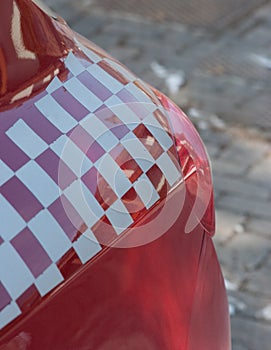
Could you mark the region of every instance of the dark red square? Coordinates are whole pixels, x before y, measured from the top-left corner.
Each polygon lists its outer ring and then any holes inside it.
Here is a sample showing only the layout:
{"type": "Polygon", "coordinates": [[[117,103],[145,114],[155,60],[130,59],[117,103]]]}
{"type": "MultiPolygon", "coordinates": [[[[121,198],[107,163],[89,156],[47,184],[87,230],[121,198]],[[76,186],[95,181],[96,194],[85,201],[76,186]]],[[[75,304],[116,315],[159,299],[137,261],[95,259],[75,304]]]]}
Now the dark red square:
{"type": "Polygon", "coordinates": [[[57,265],[60,271],[64,278],[65,279],[69,278],[72,275],[82,266],[82,262],[73,248],[72,248],[58,261],[57,265]]]}
{"type": "Polygon", "coordinates": [[[65,233],[71,241],[75,241],[82,233],[86,231],[87,227],[83,220],[76,210],[64,195],[63,195],[54,202],[52,203],[48,209],[57,221],[64,231],[65,233]]]}
{"type": "Polygon", "coordinates": [[[17,177],[13,177],[2,186],[1,191],[2,194],[18,212],[24,219],[26,221],[28,221],[36,215],[43,207],[37,199],[26,187],[17,177]]]}
{"type": "Polygon", "coordinates": [[[61,132],[39,111],[35,105],[32,105],[29,109],[25,114],[24,119],[31,128],[37,134],[49,145],[61,136],[61,132]]]}
{"type": "Polygon", "coordinates": [[[150,113],[146,107],[144,106],[145,102],[138,101],[132,93],[125,88],[124,88],[119,92],[118,91],[117,95],[124,103],[128,105],[131,110],[141,119],[143,119],[150,113]]]}
{"type": "Polygon", "coordinates": [[[69,138],[80,148],[83,153],[87,153],[89,149],[94,142],[94,140],[90,134],[80,125],[78,125],[78,126],[68,133],[69,138]]]}
{"type": "Polygon", "coordinates": [[[67,187],[74,181],[75,181],[77,177],[65,163],[50,149],[48,149],[35,159],[37,160],[36,161],[46,172],[63,191],[66,187],[67,187]],[[61,174],[61,176],[59,179],[59,174],[61,174]]]}
{"type": "Polygon", "coordinates": [[[17,305],[18,305],[22,312],[28,311],[29,309],[33,308],[33,306],[37,305],[38,302],[41,301],[41,296],[35,285],[33,283],[16,301],[17,305]]]}
{"type": "Polygon", "coordinates": [[[175,146],[174,144],[168,149],[167,153],[171,159],[174,163],[177,168],[181,167],[180,166],[178,160],[178,154],[175,146]]]}
{"type": "Polygon", "coordinates": [[[129,129],[125,124],[119,124],[121,125],[116,125],[110,128],[111,132],[120,140],[127,134],[128,134],[130,130],[129,129]]]}
{"type": "Polygon", "coordinates": [[[11,243],[21,257],[24,261],[32,273],[35,278],[36,278],[46,270],[50,266],[52,262],[50,258],[40,243],[30,230],[26,227],[25,229],[21,231],[18,235],[11,240],[11,243]]]}
{"type": "Polygon", "coordinates": [[[144,212],[146,212],[146,208],[144,204],[138,195],[133,187],[129,189],[129,190],[121,199],[123,204],[124,204],[127,209],[129,213],[135,222],[143,213],[144,212]]]}
{"type": "Polygon", "coordinates": [[[97,169],[93,167],[82,177],[82,180],[87,187],[95,197],[104,210],[105,210],[110,206],[117,200],[117,196],[114,192],[110,186],[98,171],[97,169]]]}
{"type": "Polygon", "coordinates": [[[153,111],[153,114],[161,126],[169,135],[172,139],[171,133],[172,133],[166,116],[158,109],[156,109],[154,113],[153,111]]]}
{"type": "Polygon", "coordinates": [[[103,216],[91,229],[98,241],[101,245],[108,245],[114,241],[118,236],[115,231],[112,225],[106,216],[103,216]]]}
{"type": "Polygon", "coordinates": [[[148,171],[146,174],[152,183],[154,187],[158,192],[158,193],[160,196],[160,198],[162,198],[166,197],[169,187],[169,185],[164,175],[160,169],[155,163],[148,171]]]}
{"type": "Polygon", "coordinates": [[[129,180],[133,183],[136,181],[143,172],[142,170],[126,149],[120,144],[119,145],[114,148],[114,149],[110,151],[110,154],[115,161],[123,171],[126,175],[129,180]]]}
{"type": "Polygon", "coordinates": [[[95,113],[103,122],[107,127],[119,140],[125,136],[130,131],[128,127],[112,112],[110,108],[104,105],[100,106],[95,112],[95,113]]]}
{"type": "Polygon", "coordinates": [[[86,70],[76,77],[82,82],[80,83],[82,83],[100,99],[100,100],[105,101],[110,97],[112,96],[112,92],[107,88],[99,81],[88,72],[86,70]]]}
{"type": "Polygon", "coordinates": [[[16,171],[29,161],[30,159],[18,146],[9,139],[7,135],[1,133],[0,138],[0,159],[5,163],[14,171],[16,171]]]}
{"type": "Polygon", "coordinates": [[[98,170],[94,167],[92,167],[87,173],[83,175],[82,180],[90,191],[95,196],[98,190],[98,174],[99,174],[98,170]]]}
{"type": "Polygon", "coordinates": [[[86,108],[76,99],[63,87],[60,87],[60,88],[53,92],[52,95],[53,97],[58,103],[60,105],[71,115],[78,121],[82,120],[89,112],[90,111],[86,108]]]}
{"type": "Polygon", "coordinates": [[[146,127],[144,124],[139,124],[133,131],[133,132],[142,143],[149,152],[153,157],[155,159],[156,159],[164,152],[162,147],[159,144],[152,134],[146,127]]]}
{"type": "Polygon", "coordinates": [[[132,95],[125,87],[123,89],[116,94],[122,101],[126,103],[133,102],[138,102],[138,100],[134,97],[136,96],[132,95]]]}
{"type": "Polygon", "coordinates": [[[90,160],[94,163],[99,159],[105,154],[105,151],[95,140],[91,145],[86,154],[90,160]]]}
{"type": "Polygon", "coordinates": [[[1,282],[0,280],[0,311],[4,309],[12,300],[9,294],[1,282]]]}

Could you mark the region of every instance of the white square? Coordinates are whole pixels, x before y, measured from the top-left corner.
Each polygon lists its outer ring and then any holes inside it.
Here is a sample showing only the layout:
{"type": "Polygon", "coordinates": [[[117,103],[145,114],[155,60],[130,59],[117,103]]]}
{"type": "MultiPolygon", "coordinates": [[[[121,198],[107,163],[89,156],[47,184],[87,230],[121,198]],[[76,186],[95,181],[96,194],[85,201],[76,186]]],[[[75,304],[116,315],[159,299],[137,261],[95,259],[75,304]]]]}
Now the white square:
{"type": "Polygon", "coordinates": [[[102,147],[106,152],[110,152],[117,144],[118,146],[119,141],[117,137],[109,130],[107,130],[107,132],[101,135],[97,140],[97,141],[102,147]]]}
{"type": "Polygon", "coordinates": [[[51,147],[54,151],[61,159],[73,172],[78,178],[82,176],[87,171],[91,168],[92,164],[90,160],[72,140],[65,135],[64,135],[56,141],[54,143],[51,147]]]}
{"type": "Polygon", "coordinates": [[[56,154],[60,159],[62,154],[62,153],[66,144],[66,143],[70,142],[70,140],[66,135],[62,135],[54,141],[50,146],[50,147],[56,154]]]}
{"type": "Polygon", "coordinates": [[[84,234],[80,236],[78,240],[74,243],[74,248],[80,259],[83,264],[85,263],[93,257],[100,251],[101,251],[101,247],[98,243],[95,237],[91,231],[87,230],[84,234]]]}
{"type": "Polygon", "coordinates": [[[89,59],[95,63],[101,62],[102,58],[91,50],[90,50],[82,44],[77,41],[78,44],[80,48],[85,54],[89,59]]]}
{"type": "Polygon", "coordinates": [[[57,262],[71,247],[72,245],[69,239],[61,227],[55,219],[48,210],[42,210],[30,221],[28,225],[31,230],[53,262],[57,262]]]}
{"type": "Polygon", "coordinates": [[[57,90],[59,88],[63,85],[61,81],[60,81],[58,77],[54,77],[52,81],[49,84],[46,89],[46,91],[50,94],[57,90]]]}
{"type": "Polygon", "coordinates": [[[110,206],[106,212],[106,215],[113,227],[117,234],[120,234],[126,229],[133,223],[133,220],[124,204],[123,204],[121,200],[117,200],[117,201],[113,203],[114,204],[110,206]]]}
{"type": "Polygon", "coordinates": [[[87,116],[80,122],[80,124],[89,135],[95,140],[96,140],[103,135],[108,132],[109,129],[108,128],[96,115],[92,114],[91,114],[87,116]]]}
{"type": "Polygon", "coordinates": [[[134,111],[130,108],[128,104],[122,101],[116,96],[111,96],[105,103],[106,106],[109,107],[112,112],[131,130],[132,130],[141,123],[141,121],[134,111]]]}
{"type": "Polygon", "coordinates": [[[157,164],[166,178],[170,186],[174,185],[179,178],[180,180],[181,174],[167,153],[163,153],[156,161],[157,164]]]}
{"type": "Polygon", "coordinates": [[[32,285],[34,281],[34,277],[25,263],[10,243],[3,243],[0,247],[0,279],[3,284],[7,290],[13,300],[15,300],[25,291],[32,285]]]}
{"type": "Polygon", "coordinates": [[[121,139],[121,143],[125,149],[129,152],[132,157],[139,165],[144,172],[145,172],[150,169],[155,162],[154,158],[152,156],[139,139],[131,132],[121,139]]]}
{"type": "Polygon", "coordinates": [[[14,174],[14,173],[0,158],[0,186],[1,186],[11,178],[14,174]]]}
{"type": "Polygon", "coordinates": [[[35,104],[36,106],[43,115],[57,128],[63,133],[67,133],[69,131],[78,124],[76,120],[59,104],[57,102],[51,95],[47,95],[41,99],[37,102],[35,104]]]}
{"type": "Polygon", "coordinates": [[[137,81],[143,87],[141,88],[148,92],[146,94],[143,90],[142,92],[146,95],[150,102],[153,100],[154,105],[158,104],[159,106],[160,104],[158,97],[155,94],[153,90],[151,88],[149,84],[142,80],[143,79],[138,78],[137,81]],[[152,97],[149,97],[150,96],[152,97]]]}
{"type": "Polygon", "coordinates": [[[142,103],[142,104],[150,113],[155,111],[157,109],[157,105],[153,102],[152,101],[147,94],[133,83],[130,83],[124,88],[128,91],[136,98],[138,102],[136,103],[142,103]]]}
{"type": "Polygon", "coordinates": [[[123,171],[122,171],[118,165],[109,154],[106,154],[100,158],[95,164],[95,167],[104,178],[113,190],[117,195],[120,199],[132,186],[133,185],[131,183],[123,171]]]}
{"type": "Polygon", "coordinates": [[[93,112],[99,108],[103,103],[98,97],[94,94],[75,77],[64,83],[65,87],[75,99],[79,101],[89,112],[93,112]]]}
{"type": "Polygon", "coordinates": [[[35,196],[44,207],[47,207],[55,201],[60,195],[59,188],[55,182],[52,179],[35,161],[32,160],[17,171],[16,175],[22,182],[35,196]]]}
{"type": "Polygon", "coordinates": [[[172,139],[165,130],[163,126],[156,119],[153,114],[151,114],[146,118],[144,120],[144,124],[149,130],[156,139],[158,143],[162,146],[162,147],[166,152],[173,145],[173,141],[172,139]]]}
{"type": "Polygon", "coordinates": [[[79,59],[71,52],[69,52],[69,53],[65,60],[65,64],[69,71],[75,76],[76,76],[85,71],[85,67],[81,64],[79,59]]]}
{"type": "Polygon", "coordinates": [[[0,330],[12,321],[18,316],[21,314],[21,311],[16,303],[17,302],[12,301],[11,303],[2,310],[1,309],[0,316],[0,330]]]}
{"type": "Polygon", "coordinates": [[[98,202],[94,202],[95,208],[89,206],[91,195],[89,198],[85,198],[86,192],[87,190],[79,178],[63,192],[67,198],[76,209],[80,216],[89,228],[98,222],[103,215],[103,211],[101,207],[99,208],[98,202]]]}
{"type": "MultiPolygon", "coordinates": [[[[114,107],[119,106],[125,103],[118,97],[119,96],[113,95],[111,97],[106,100],[104,104],[105,104],[105,106],[109,108],[111,111],[111,107],[114,107]]],[[[122,87],[123,89],[123,86],[122,87]]]]}
{"type": "Polygon", "coordinates": [[[98,65],[96,64],[91,64],[87,69],[87,71],[91,74],[99,81],[105,86],[113,93],[111,94],[115,94],[120,91],[123,87],[123,85],[98,65]]]}
{"type": "Polygon", "coordinates": [[[136,76],[126,68],[124,66],[109,58],[105,58],[104,60],[113,68],[118,72],[122,74],[127,80],[131,81],[131,82],[136,80],[136,76]]]}
{"type": "Polygon", "coordinates": [[[147,209],[148,209],[155,203],[160,199],[160,197],[153,185],[149,179],[146,175],[147,174],[144,174],[140,176],[138,180],[134,185],[135,190],[138,195],[147,209]]]}
{"type": "Polygon", "coordinates": [[[25,153],[31,158],[33,159],[35,158],[48,148],[47,143],[40,138],[22,119],[19,119],[6,133],[11,140],[25,153]]]}
{"type": "Polygon", "coordinates": [[[96,217],[100,218],[103,216],[104,212],[103,208],[101,206],[93,194],[89,190],[83,182],[81,182],[81,186],[84,198],[87,204],[91,211],[96,217]]]}
{"type": "Polygon", "coordinates": [[[8,241],[15,237],[26,225],[26,223],[18,213],[8,201],[0,194],[0,207],[1,209],[0,214],[1,212],[0,221],[1,222],[0,229],[0,234],[3,238],[4,240],[8,241]]]}
{"type": "Polygon", "coordinates": [[[64,279],[60,272],[58,268],[55,264],[53,264],[49,267],[36,279],[35,284],[39,292],[42,297],[52,290],[55,287],[63,281],[64,279]]]}

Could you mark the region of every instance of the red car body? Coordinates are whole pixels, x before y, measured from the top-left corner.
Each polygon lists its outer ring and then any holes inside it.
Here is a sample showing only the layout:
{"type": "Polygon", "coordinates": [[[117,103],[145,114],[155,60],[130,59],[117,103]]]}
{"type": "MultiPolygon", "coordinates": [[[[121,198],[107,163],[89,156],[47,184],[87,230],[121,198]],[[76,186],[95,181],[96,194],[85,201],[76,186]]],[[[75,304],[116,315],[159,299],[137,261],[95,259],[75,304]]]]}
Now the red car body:
{"type": "Polygon", "coordinates": [[[230,350],[229,314],[224,282],[211,238],[214,233],[214,204],[210,165],[202,141],[186,116],[168,98],[145,83],[105,52],[69,29],[63,19],[51,17],[30,0],[4,0],[0,6],[0,76],[0,217],[0,350],[21,349],[75,349],[114,350],[118,349],[171,350],[230,350]]]}

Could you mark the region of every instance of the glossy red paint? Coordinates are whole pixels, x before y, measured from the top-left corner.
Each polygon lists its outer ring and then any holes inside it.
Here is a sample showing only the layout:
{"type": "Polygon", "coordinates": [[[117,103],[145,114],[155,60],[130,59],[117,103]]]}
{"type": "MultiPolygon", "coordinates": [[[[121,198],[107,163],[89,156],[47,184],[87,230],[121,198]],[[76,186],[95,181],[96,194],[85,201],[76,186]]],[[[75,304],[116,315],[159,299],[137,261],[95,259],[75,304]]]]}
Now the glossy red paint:
{"type": "Polygon", "coordinates": [[[60,59],[68,52],[66,48],[69,40],[59,30],[59,25],[39,9],[35,4],[30,1],[24,0],[8,0],[1,3],[0,37],[1,43],[0,56],[1,78],[1,86],[0,93],[2,106],[7,105],[13,100],[25,94],[27,98],[31,92],[44,87],[44,80],[55,70],[60,68],[60,59]]]}
{"type": "MultiPolygon", "coordinates": [[[[116,234],[105,215],[91,228],[103,248],[84,264],[73,247],[68,250],[55,262],[62,279],[57,285],[42,296],[34,282],[15,300],[22,314],[10,321],[0,332],[0,350],[23,349],[75,349],[114,350],[118,349],[171,350],[230,350],[229,318],[224,283],[210,236],[214,234],[213,194],[210,167],[204,146],[190,121],[171,101],[157,91],[153,94],[149,87],[136,78],[133,83],[137,90],[133,96],[124,89],[117,95],[122,102],[134,107],[136,93],[142,93],[155,107],[155,117],[163,127],[164,132],[175,144],[166,151],[171,160],[183,176],[173,185],[163,182],[164,176],[156,165],[145,172],[160,197],[148,210],[143,204],[142,200],[132,188],[123,195],[122,200],[131,215],[133,222],[120,236],[116,234]],[[164,234],[158,234],[164,226],[164,234]],[[146,244],[142,245],[142,236],[146,244]]],[[[0,20],[0,64],[2,85],[0,91],[0,158],[15,173],[32,159],[32,150],[28,154],[16,148],[7,133],[20,120],[29,125],[49,146],[66,134],[93,163],[105,153],[98,140],[90,140],[82,125],[66,132],[42,117],[37,108],[47,93],[45,89],[57,75],[61,84],[72,80],[73,76],[65,61],[71,51],[79,64],[88,69],[94,63],[79,46],[84,45],[93,54],[103,58],[97,65],[123,87],[129,85],[129,72],[100,49],[71,31],[62,20],[52,19],[29,0],[7,0],[1,5],[0,20]]],[[[33,193],[15,176],[1,186],[1,196],[8,199],[26,222],[39,213],[47,209],[65,231],[70,243],[74,244],[89,229],[77,210],[63,194],[48,206],[35,199],[33,193]]],[[[34,277],[38,276],[51,264],[52,256],[42,248],[29,230],[25,229],[9,242],[31,268],[34,277]]],[[[35,161],[59,186],[64,191],[78,176],[48,147],[34,157],[35,161]],[[59,179],[59,171],[66,175],[59,179]]],[[[116,195],[105,177],[91,168],[81,179],[95,196],[103,210],[107,210],[116,200],[116,195]]],[[[119,146],[109,151],[110,155],[122,170],[131,183],[135,184],[143,172],[133,157],[119,146]]],[[[51,94],[55,100],[79,122],[90,112],[62,86],[51,94]]],[[[140,124],[133,132],[155,160],[163,154],[163,146],[144,124],[140,124]]],[[[110,96],[110,86],[101,86],[94,76],[88,76],[84,70],[78,78],[89,90],[94,89],[102,100],[110,96]]],[[[100,119],[112,122],[108,127],[119,140],[130,131],[119,119],[97,109],[96,113],[100,119]]],[[[0,295],[6,304],[10,302],[0,284],[0,295]]],[[[0,237],[0,255],[8,244],[0,237]]],[[[134,108],[139,116],[147,111],[142,106],[134,108]]],[[[54,241],[54,232],[48,231],[54,241]]]]}
{"type": "Polygon", "coordinates": [[[192,197],[193,197],[194,203],[193,209],[186,225],[185,231],[190,232],[199,221],[208,234],[212,237],[215,233],[215,221],[214,198],[212,176],[209,158],[205,147],[192,123],[184,113],[170,100],[165,96],[157,91],[155,91],[168,114],[169,121],[170,120],[181,167],[186,182],[187,190],[192,197]]]}
{"type": "Polygon", "coordinates": [[[11,346],[17,337],[24,335],[28,340],[26,349],[70,349],[104,349],[113,350],[121,348],[128,349],[145,349],[149,350],[160,349],[205,349],[220,350],[229,349],[229,328],[227,316],[227,305],[223,282],[211,241],[200,228],[194,231],[192,236],[185,235],[180,229],[185,222],[180,218],[171,230],[158,240],[148,245],[132,249],[108,249],[86,266],[67,284],[57,289],[27,316],[11,328],[2,339],[5,345],[1,349],[17,349],[11,346]]]}

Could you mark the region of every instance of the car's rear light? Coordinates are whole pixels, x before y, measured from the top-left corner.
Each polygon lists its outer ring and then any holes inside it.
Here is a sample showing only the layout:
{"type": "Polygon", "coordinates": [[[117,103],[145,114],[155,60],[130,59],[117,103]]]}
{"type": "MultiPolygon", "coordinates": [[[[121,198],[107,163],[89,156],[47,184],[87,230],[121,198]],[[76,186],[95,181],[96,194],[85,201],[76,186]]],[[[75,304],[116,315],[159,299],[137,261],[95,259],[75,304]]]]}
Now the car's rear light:
{"type": "Polygon", "coordinates": [[[191,208],[191,213],[189,217],[185,228],[185,232],[189,233],[200,223],[209,235],[213,236],[215,232],[215,218],[214,203],[213,186],[210,162],[204,145],[197,131],[191,122],[181,109],[174,104],[168,97],[155,90],[155,93],[167,114],[172,131],[176,146],[189,198],[193,204],[191,208]]]}

